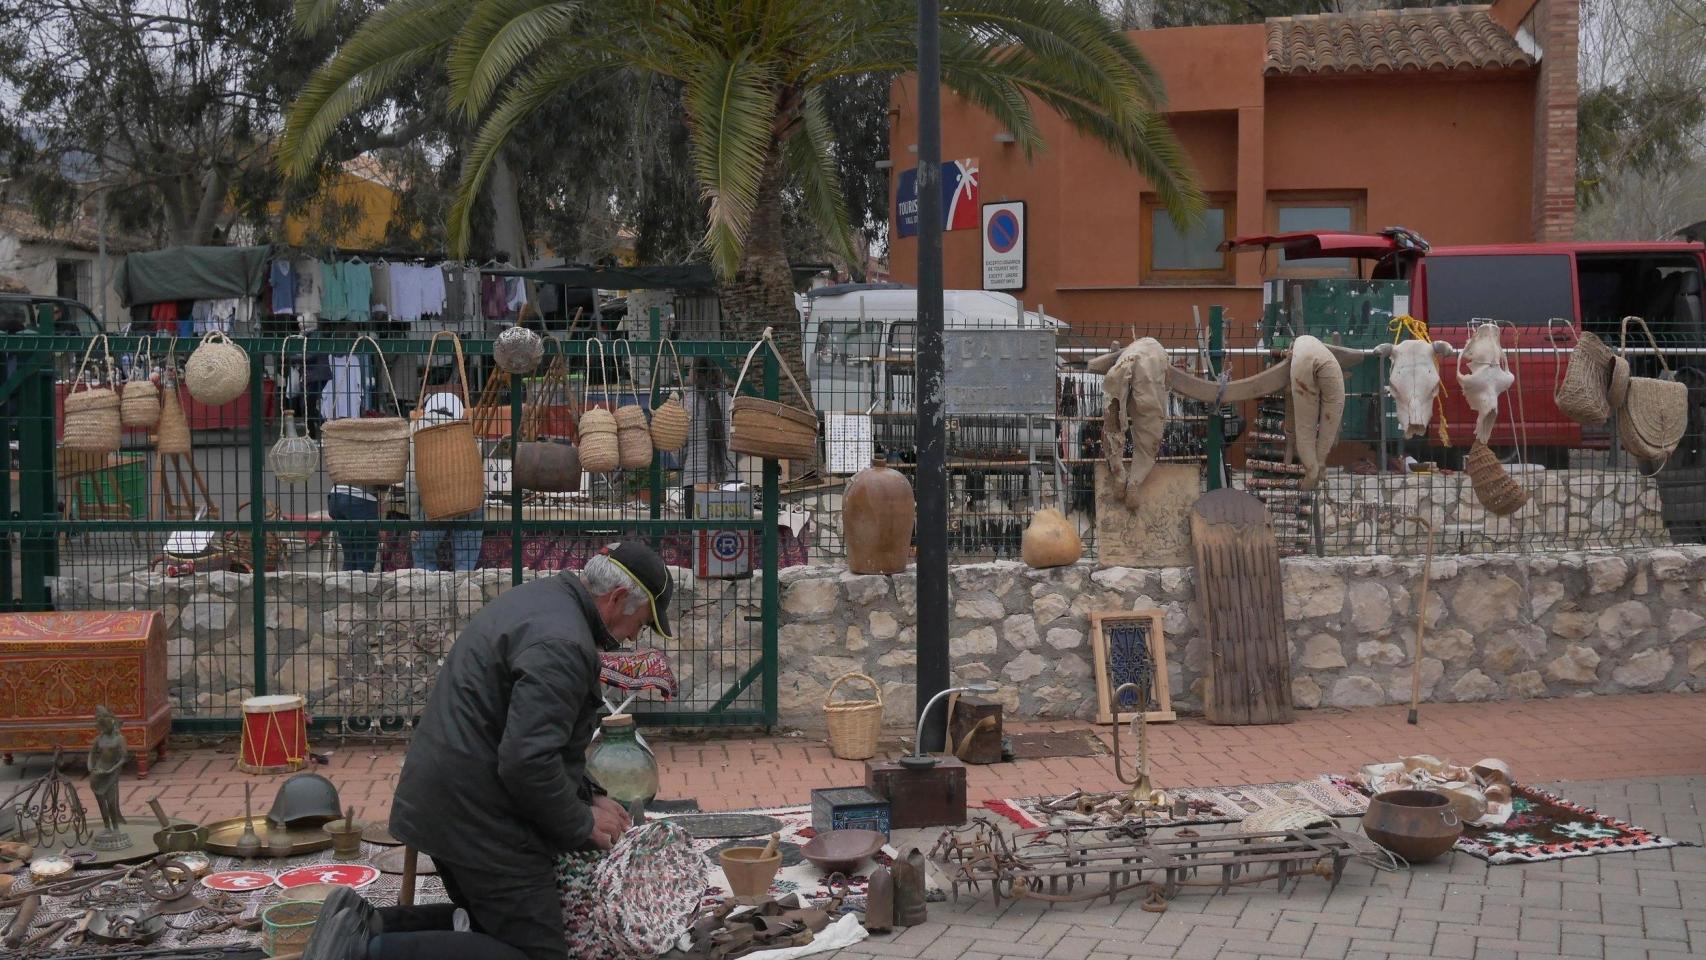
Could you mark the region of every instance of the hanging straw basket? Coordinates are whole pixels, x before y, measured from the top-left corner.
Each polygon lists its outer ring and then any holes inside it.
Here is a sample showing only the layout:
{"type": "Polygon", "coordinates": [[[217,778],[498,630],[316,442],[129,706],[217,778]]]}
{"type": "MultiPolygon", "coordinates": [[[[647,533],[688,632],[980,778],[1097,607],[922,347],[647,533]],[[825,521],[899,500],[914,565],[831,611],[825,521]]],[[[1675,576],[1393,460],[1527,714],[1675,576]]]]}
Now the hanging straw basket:
{"type": "Polygon", "coordinates": [[[144,336],[138,360],[121,390],[121,400],[120,413],[122,426],[126,428],[152,428],[158,423],[160,416],[160,391],[158,386],[150,377],[152,367],[150,348],[151,338],[144,336]]]}
{"type": "Polygon", "coordinates": [[[774,345],[772,329],[767,327],[759,340],[748,353],[734,388],[735,398],[731,406],[731,430],[728,447],[735,452],[770,459],[808,459],[816,455],[818,442],[818,420],[809,398],[800,387],[788,365],[774,345]],[[805,409],[800,409],[777,402],[739,394],[740,387],[757,351],[765,345],[776,355],[780,368],[792,384],[805,409]]]}
{"type": "MultiPolygon", "coordinates": [[[[368,487],[388,487],[404,482],[408,463],[410,434],[408,423],[403,417],[353,417],[329,421],[323,425],[321,448],[327,474],[334,483],[368,487]]],[[[377,365],[396,404],[396,393],[378,343],[371,336],[361,335],[350,347],[352,357],[362,340],[372,344],[377,365]]]]}
{"type": "Polygon", "coordinates": [[[164,455],[188,455],[191,451],[191,432],[181,402],[175,367],[175,357],[169,356],[166,368],[162,374],[162,405],[158,422],[155,429],[155,444],[157,453],[164,455]]]}
{"type": "MultiPolygon", "coordinates": [[[[418,428],[413,435],[416,481],[423,513],[428,520],[461,517],[479,510],[484,505],[484,468],[474,426],[464,407],[464,414],[457,419],[418,428]]],[[[433,335],[425,365],[430,368],[433,349],[440,338],[450,338],[453,347],[457,371],[464,397],[470,396],[460,339],[453,332],[441,331],[433,335]]],[[[416,407],[424,405],[427,385],[423,382],[416,407]]]]}
{"type": "Polygon", "coordinates": [[[1530,498],[1530,493],[1511,477],[1497,457],[1485,444],[1476,440],[1467,456],[1465,465],[1478,500],[1487,511],[1498,516],[1509,516],[1523,507],[1530,498]]]}
{"type": "Polygon", "coordinates": [[[106,336],[102,335],[91,340],[64,403],[63,448],[72,451],[99,453],[112,453],[119,449],[122,437],[121,402],[119,395],[111,386],[112,364],[106,336]],[[102,380],[98,362],[93,380],[85,381],[85,373],[92,359],[93,350],[98,343],[107,353],[106,365],[108,369],[106,380],[102,380]]]}
{"type": "MultiPolygon", "coordinates": [[[[625,469],[643,469],[652,465],[653,449],[647,417],[638,395],[633,373],[634,357],[626,340],[617,342],[617,351],[626,349],[629,354],[628,369],[630,393],[633,401],[632,405],[619,405],[614,414],[618,432],[619,460],[620,466],[625,469]]],[[[620,379],[621,363],[618,358],[618,376],[620,379]]]]}
{"type": "Polygon", "coordinates": [[[685,445],[689,435],[690,424],[688,415],[678,396],[683,381],[679,356],[672,341],[667,338],[660,341],[657,355],[652,366],[652,387],[656,390],[657,373],[661,360],[662,349],[667,345],[675,359],[676,378],[675,385],[676,393],[671,395],[660,405],[654,407],[651,420],[651,439],[654,450],[661,452],[673,452],[681,450],[685,445]]]}
{"type": "Polygon", "coordinates": [[[1627,330],[1631,320],[1641,326],[1663,371],[1661,378],[1628,376],[1625,397],[1619,399],[1616,410],[1619,442],[1626,452],[1639,459],[1659,463],[1660,470],[1683,439],[1688,427],[1688,393],[1686,385],[1677,381],[1645,321],[1641,318],[1631,316],[1623,319],[1618,359],[1619,368],[1626,371],[1627,330]]]}
{"type": "Polygon", "coordinates": [[[1606,394],[1613,358],[1611,349],[1595,334],[1585,331],[1580,333],[1563,375],[1555,389],[1555,400],[1559,410],[1577,422],[1588,426],[1597,426],[1607,422],[1613,411],[1606,394]]]}
{"type": "MultiPolygon", "coordinates": [[[[608,473],[617,469],[621,462],[617,420],[610,411],[602,407],[587,406],[580,418],[578,432],[581,467],[586,473],[608,473]]],[[[588,340],[589,347],[595,344],[599,349],[600,371],[604,373],[604,357],[602,344],[596,340],[588,340]]],[[[583,396],[583,407],[589,398],[590,375],[583,396]]]]}
{"type": "Polygon", "coordinates": [[[880,687],[872,678],[862,673],[850,672],[837,679],[827,692],[824,707],[830,747],[833,755],[839,759],[862,760],[871,758],[876,754],[883,716],[883,701],[880,687]],[[837,701],[833,700],[836,689],[849,679],[861,680],[875,692],[875,699],[852,699],[837,701]]]}
{"type": "Polygon", "coordinates": [[[249,387],[250,371],[249,359],[246,352],[221,331],[208,331],[185,364],[185,381],[192,395],[197,401],[210,406],[221,406],[243,395],[249,387]]]}

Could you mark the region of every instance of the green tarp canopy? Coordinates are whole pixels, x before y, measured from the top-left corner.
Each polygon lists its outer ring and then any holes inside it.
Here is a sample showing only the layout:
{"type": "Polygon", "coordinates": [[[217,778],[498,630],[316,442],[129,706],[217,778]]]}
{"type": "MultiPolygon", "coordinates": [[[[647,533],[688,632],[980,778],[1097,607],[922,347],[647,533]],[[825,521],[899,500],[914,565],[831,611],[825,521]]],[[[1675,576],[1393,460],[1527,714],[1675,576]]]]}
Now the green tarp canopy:
{"type": "Polygon", "coordinates": [[[115,285],[124,305],[157,303],[167,301],[225,299],[259,296],[267,272],[271,246],[263,245],[246,247],[206,246],[175,247],[157,251],[128,254],[115,273],[115,285]]]}
{"type": "Polygon", "coordinates": [[[585,265],[569,265],[528,269],[485,269],[483,273],[499,276],[515,276],[542,283],[558,284],[574,288],[592,288],[610,290],[653,289],[711,289],[715,282],[711,267],[702,263],[681,265],[630,267],[601,267],[585,265]]]}

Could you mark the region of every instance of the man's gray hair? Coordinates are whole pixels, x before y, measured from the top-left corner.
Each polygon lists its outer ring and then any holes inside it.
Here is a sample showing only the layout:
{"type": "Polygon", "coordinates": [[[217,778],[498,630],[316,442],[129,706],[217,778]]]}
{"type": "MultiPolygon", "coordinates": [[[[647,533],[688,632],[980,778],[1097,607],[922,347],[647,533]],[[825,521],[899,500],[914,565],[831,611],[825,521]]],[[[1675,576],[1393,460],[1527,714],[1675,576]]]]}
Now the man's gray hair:
{"type": "Polygon", "coordinates": [[[632,614],[650,605],[650,595],[633,576],[605,555],[597,555],[588,560],[581,573],[583,583],[594,597],[603,597],[618,589],[628,589],[629,595],[622,611],[623,616],[632,614]]]}

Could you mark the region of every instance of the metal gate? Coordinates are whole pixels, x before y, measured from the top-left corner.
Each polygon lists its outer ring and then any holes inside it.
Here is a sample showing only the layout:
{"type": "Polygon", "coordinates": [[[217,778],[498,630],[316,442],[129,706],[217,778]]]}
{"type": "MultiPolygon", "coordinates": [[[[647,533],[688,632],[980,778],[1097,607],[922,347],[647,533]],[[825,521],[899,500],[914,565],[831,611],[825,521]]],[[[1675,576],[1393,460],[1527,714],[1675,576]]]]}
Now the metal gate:
{"type": "MultiPolygon", "coordinates": [[[[582,403],[660,403],[675,384],[633,384],[583,341],[555,342],[540,376],[512,379],[491,364],[491,341],[465,341],[469,407],[485,458],[488,499],[481,515],[431,523],[389,511],[370,519],[356,497],[335,497],[322,463],[304,483],[284,483],[269,466],[268,453],[285,428],[285,410],[317,422],[317,404],[293,390],[323,363],[360,390],[385,392],[386,375],[429,382],[455,369],[425,339],[388,339],[375,344],[347,338],[238,338],[249,359],[247,394],[220,408],[202,407],[181,387],[177,393],[194,438],[190,455],[161,455],[152,429],[126,429],[118,453],[69,452],[61,444],[65,396],[83,356],[106,377],[102,346],[85,338],[21,335],[6,337],[0,399],[11,479],[0,491],[0,608],[10,611],[158,609],[168,621],[167,682],[177,730],[226,729],[238,722],[244,698],[274,693],[301,693],[319,725],[353,734],[402,733],[411,728],[459,631],[480,607],[512,584],[577,568],[606,543],[625,538],[644,538],[675,567],[690,568],[702,541],[744,544],[755,556],[748,578],[677,577],[673,639],[640,638],[663,653],[680,687],[676,697],[642,691],[631,708],[645,724],[771,726],[777,717],[778,466],[770,460],[740,476],[756,494],[757,508],[742,519],[688,519],[674,459],[659,453],[649,468],[587,477],[581,496],[531,496],[509,481],[503,455],[514,435],[570,436],[582,403]],[[378,555],[368,571],[351,570],[369,549],[378,555]]],[[[155,362],[180,365],[195,344],[166,338],[110,337],[115,367],[129,367],[148,348],[155,362]]],[[[739,363],[749,343],[681,343],[683,362],[739,363]]],[[[651,358],[658,344],[646,340],[628,345],[635,356],[651,358]]],[[[775,397],[775,358],[766,356],[766,395],[775,397]]],[[[423,394],[403,386],[405,407],[423,394]]],[[[387,494],[377,504],[402,505],[387,494]]]]}

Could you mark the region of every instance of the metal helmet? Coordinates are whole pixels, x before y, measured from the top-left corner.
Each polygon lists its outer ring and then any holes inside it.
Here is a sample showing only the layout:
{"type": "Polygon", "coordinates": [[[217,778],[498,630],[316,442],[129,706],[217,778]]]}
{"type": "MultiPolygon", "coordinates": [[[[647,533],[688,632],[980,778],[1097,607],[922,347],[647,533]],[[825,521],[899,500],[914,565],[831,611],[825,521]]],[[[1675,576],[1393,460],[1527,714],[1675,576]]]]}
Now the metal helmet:
{"type": "Polygon", "coordinates": [[[267,822],[287,826],[317,826],[343,816],[337,789],[329,779],[316,773],[304,772],[290,777],[280,787],[273,805],[267,816],[267,822]]]}

